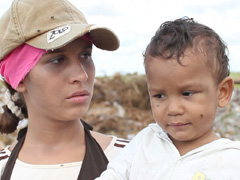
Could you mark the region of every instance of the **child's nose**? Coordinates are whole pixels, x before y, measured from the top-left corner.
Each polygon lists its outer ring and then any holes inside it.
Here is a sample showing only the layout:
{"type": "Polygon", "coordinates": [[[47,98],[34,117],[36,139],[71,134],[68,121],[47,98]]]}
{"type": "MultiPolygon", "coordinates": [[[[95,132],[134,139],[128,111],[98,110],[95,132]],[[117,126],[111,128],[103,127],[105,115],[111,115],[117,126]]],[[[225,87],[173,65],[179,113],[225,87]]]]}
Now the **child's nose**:
{"type": "Polygon", "coordinates": [[[169,116],[173,116],[182,115],[184,113],[184,109],[180,99],[176,98],[170,98],[169,100],[168,98],[168,103],[167,112],[169,116]]]}

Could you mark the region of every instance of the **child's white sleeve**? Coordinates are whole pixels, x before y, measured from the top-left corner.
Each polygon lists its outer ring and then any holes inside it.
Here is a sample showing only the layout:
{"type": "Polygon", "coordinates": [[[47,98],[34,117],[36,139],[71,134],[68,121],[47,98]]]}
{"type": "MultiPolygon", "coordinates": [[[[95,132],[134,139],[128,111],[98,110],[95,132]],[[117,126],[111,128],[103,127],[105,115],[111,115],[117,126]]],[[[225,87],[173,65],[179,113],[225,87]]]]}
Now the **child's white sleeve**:
{"type": "Polygon", "coordinates": [[[96,180],[128,180],[130,175],[130,171],[135,152],[136,146],[137,143],[135,138],[133,138],[133,140],[128,144],[125,147],[119,155],[111,161],[109,163],[106,170],[102,173],[100,177],[95,179],[96,180]]]}

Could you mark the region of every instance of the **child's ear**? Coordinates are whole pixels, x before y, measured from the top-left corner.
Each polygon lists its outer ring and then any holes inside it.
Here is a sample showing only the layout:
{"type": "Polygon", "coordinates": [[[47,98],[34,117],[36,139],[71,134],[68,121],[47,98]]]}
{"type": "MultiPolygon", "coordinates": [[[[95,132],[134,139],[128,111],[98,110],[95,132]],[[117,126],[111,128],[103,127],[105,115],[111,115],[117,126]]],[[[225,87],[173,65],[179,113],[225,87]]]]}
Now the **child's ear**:
{"type": "Polygon", "coordinates": [[[226,78],[222,80],[218,86],[219,93],[218,98],[218,106],[222,108],[226,106],[230,100],[232,95],[232,92],[234,88],[234,84],[232,78],[228,77],[226,77],[226,78]]]}
{"type": "Polygon", "coordinates": [[[22,93],[26,91],[26,88],[24,83],[23,82],[22,80],[17,87],[16,90],[17,91],[22,93]]]}

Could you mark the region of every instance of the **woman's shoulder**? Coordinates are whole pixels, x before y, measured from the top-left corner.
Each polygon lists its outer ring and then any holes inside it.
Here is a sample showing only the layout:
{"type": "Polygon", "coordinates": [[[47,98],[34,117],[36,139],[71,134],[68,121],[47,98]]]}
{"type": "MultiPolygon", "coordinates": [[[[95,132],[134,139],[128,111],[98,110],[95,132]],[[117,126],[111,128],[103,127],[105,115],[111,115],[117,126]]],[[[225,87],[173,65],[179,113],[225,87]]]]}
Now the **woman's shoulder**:
{"type": "Polygon", "coordinates": [[[107,148],[120,148],[120,149],[125,147],[125,146],[131,141],[123,138],[120,138],[115,136],[111,136],[112,139],[107,148]]]}
{"type": "Polygon", "coordinates": [[[107,147],[104,151],[104,152],[106,155],[109,161],[110,161],[121,152],[126,145],[129,144],[130,141],[126,139],[121,138],[114,136],[112,136],[112,140],[111,141],[107,147]]]}
{"type": "Polygon", "coordinates": [[[121,147],[124,146],[130,141],[122,138],[115,137],[117,136],[106,135],[98,132],[92,131],[91,133],[92,135],[96,140],[102,148],[104,151],[109,146],[115,143],[117,147],[119,143],[119,148],[123,148],[121,147]]]}
{"type": "Polygon", "coordinates": [[[91,133],[92,135],[96,140],[102,148],[109,161],[117,155],[129,142],[129,140],[121,138],[114,136],[107,135],[92,131],[91,133]]]}

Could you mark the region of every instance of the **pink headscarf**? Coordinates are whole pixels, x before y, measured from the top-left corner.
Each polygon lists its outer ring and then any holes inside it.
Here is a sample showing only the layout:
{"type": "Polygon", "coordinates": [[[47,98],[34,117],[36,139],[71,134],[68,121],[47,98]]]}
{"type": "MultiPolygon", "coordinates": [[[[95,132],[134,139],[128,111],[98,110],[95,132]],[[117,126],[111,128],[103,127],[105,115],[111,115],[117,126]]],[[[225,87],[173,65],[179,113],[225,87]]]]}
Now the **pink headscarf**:
{"type": "Polygon", "coordinates": [[[1,74],[12,88],[15,89],[17,88],[19,84],[24,78],[31,69],[35,66],[38,61],[46,51],[46,50],[39,49],[31,46],[27,44],[23,44],[18,47],[14,49],[11,53],[4,57],[2,61],[0,63],[0,72],[1,74]]]}
{"type": "MultiPolygon", "coordinates": [[[[20,82],[24,79],[27,74],[36,64],[43,54],[47,52],[47,51],[42,49],[36,48],[25,43],[14,49],[11,53],[4,57],[2,61],[0,63],[0,72],[1,74],[12,88],[16,90],[20,82]]],[[[90,37],[89,33],[88,33],[81,37],[79,37],[85,40],[87,40],[93,43],[90,37]]]]}

